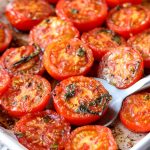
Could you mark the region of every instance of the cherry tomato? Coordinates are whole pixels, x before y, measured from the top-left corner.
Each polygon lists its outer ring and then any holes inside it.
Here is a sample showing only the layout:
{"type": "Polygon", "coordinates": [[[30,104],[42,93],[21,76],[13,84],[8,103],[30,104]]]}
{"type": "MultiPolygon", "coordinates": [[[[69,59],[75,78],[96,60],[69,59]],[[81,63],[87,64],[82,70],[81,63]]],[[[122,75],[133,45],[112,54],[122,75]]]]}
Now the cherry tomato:
{"type": "Polygon", "coordinates": [[[71,39],[69,42],[65,40],[57,41],[50,44],[49,45],[44,53],[44,57],[43,59],[45,68],[52,77],[58,80],[62,80],[69,77],[79,75],[84,75],[89,71],[91,66],[92,66],[94,60],[93,55],[91,49],[80,40],[76,38],[77,39],[71,39]]]}
{"type": "Polygon", "coordinates": [[[45,49],[49,43],[50,44],[52,41],[56,40],[61,37],[62,38],[68,40],[75,37],[79,37],[79,31],[75,28],[71,22],[69,22],[59,19],[61,18],[53,17],[49,17],[43,21],[38,25],[33,28],[30,32],[29,38],[30,44],[32,44],[34,43],[39,45],[40,47],[45,49]]]}
{"type": "Polygon", "coordinates": [[[48,17],[50,15],[54,14],[54,10],[49,4],[49,3],[44,0],[13,0],[6,8],[6,15],[11,24],[16,28],[20,30],[27,31],[31,29],[31,28],[39,23],[44,19],[48,17]]]}
{"type": "Polygon", "coordinates": [[[94,57],[97,60],[101,60],[102,56],[112,49],[112,48],[116,48],[121,45],[125,45],[126,42],[125,41],[122,37],[116,34],[112,31],[108,29],[104,28],[96,28],[92,30],[91,30],[88,32],[83,33],[81,37],[81,39],[85,44],[86,42],[91,49],[92,49],[94,57]]]}
{"type": "Polygon", "coordinates": [[[40,48],[36,46],[21,46],[23,47],[15,48],[11,48],[6,51],[5,52],[2,56],[1,61],[1,62],[3,66],[11,76],[23,74],[36,74],[41,75],[44,71],[45,70],[42,62],[42,53],[40,48]]]}
{"type": "Polygon", "coordinates": [[[12,39],[12,33],[10,29],[9,30],[8,26],[1,22],[0,23],[0,52],[4,51],[9,45],[12,39]]]}
{"type": "Polygon", "coordinates": [[[123,104],[120,114],[120,118],[123,124],[129,129],[136,132],[149,132],[150,130],[150,93],[146,92],[142,92],[144,93],[140,93],[132,95],[126,98],[123,104]]]}
{"type": "Polygon", "coordinates": [[[133,37],[132,37],[128,40],[128,44],[134,48],[132,49],[137,49],[142,54],[144,61],[144,67],[149,68],[150,68],[150,29],[149,29],[145,31],[136,35],[133,37]]]}
{"type": "Polygon", "coordinates": [[[141,4],[142,0],[106,0],[106,2],[110,7],[114,7],[118,5],[120,5],[124,3],[138,4],[141,4]]]}
{"type": "Polygon", "coordinates": [[[65,148],[65,150],[117,150],[117,145],[115,140],[110,129],[106,127],[98,125],[86,125],[88,126],[84,126],[76,128],[74,131],[72,131],[70,138],[65,148]]]}
{"type": "Polygon", "coordinates": [[[82,125],[87,124],[93,122],[97,120],[106,112],[108,104],[111,99],[111,97],[107,91],[105,89],[100,82],[92,78],[81,76],[74,76],[76,77],[71,77],[60,82],[55,88],[52,95],[53,96],[54,106],[57,112],[65,118],[72,124],[77,125],[82,125]]]}
{"type": "Polygon", "coordinates": [[[54,112],[49,110],[44,111],[35,113],[28,114],[20,119],[16,124],[14,128],[14,131],[20,143],[22,144],[30,150],[63,150],[68,139],[70,134],[70,130],[71,128],[68,122],[61,116],[60,116],[54,112]]]}
{"type": "Polygon", "coordinates": [[[122,6],[118,6],[112,9],[109,14],[107,20],[107,24],[110,29],[121,35],[126,38],[128,38],[133,35],[143,31],[144,30],[150,27],[150,14],[148,9],[147,8],[140,5],[135,5],[133,6],[129,4],[123,4],[122,6]]]}
{"type": "Polygon", "coordinates": [[[0,95],[7,90],[8,87],[10,83],[10,78],[8,74],[3,68],[0,64],[0,95]]]}
{"type": "Polygon", "coordinates": [[[40,77],[42,76],[35,75],[33,76],[29,75],[23,76],[16,76],[12,78],[10,85],[6,92],[0,96],[0,105],[12,116],[19,117],[24,115],[29,112],[34,112],[39,111],[45,108],[45,107],[48,103],[50,98],[51,87],[49,82],[44,78],[40,77]]]}
{"type": "Polygon", "coordinates": [[[59,0],[56,6],[56,13],[59,17],[63,19],[70,20],[75,26],[76,27],[81,31],[85,31],[90,30],[102,24],[106,18],[107,16],[107,6],[104,0],[70,0],[59,0]]]}
{"type": "Polygon", "coordinates": [[[106,80],[110,83],[117,87],[122,89],[130,86],[136,82],[142,77],[144,68],[143,64],[143,60],[139,52],[135,50],[134,50],[130,47],[118,47],[116,50],[109,52],[106,54],[105,54],[100,63],[98,73],[98,77],[102,78],[106,80]]]}

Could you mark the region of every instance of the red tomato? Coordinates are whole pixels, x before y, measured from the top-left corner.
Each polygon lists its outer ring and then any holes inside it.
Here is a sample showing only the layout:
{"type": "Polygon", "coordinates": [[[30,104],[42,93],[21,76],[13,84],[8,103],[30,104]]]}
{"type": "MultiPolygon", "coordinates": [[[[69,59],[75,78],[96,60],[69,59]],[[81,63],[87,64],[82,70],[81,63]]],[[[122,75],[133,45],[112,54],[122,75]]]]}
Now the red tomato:
{"type": "Polygon", "coordinates": [[[98,77],[102,78],[106,80],[111,84],[112,84],[117,87],[122,89],[130,86],[136,82],[142,77],[144,68],[143,64],[143,60],[139,52],[135,50],[134,50],[130,47],[120,47],[115,50],[107,53],[108,54],[105,54],[100,63],[98,73],[98,77]]]}
{"type": "Polygon", "coordinates": [[[110,7],[114,7],[118,5],[120,5],[124,3],[138,4],[139,4],[143,1],[141,0],[106,0],[106,2],[110,7]]]}
{"type": "Polygon", "coordinates": [[[76,27],[81,31],[85,31],[90,30],[102,24],[106,18],[107,16],[107,6],[104,0],[70,0],[59,0],[59,1],[56,6],[56,13],[59,17],[63,19],[70,20],[75,26],[76,27]]]}
{"type": "Polygon", "coordinates": [[[65,150],[117,150],[117,145],[115,140],[110,129],[106,127],[98,125],[86,125],[88,126],[84,126],[76,128],[74,131],[72,131],[70,138],[65,148],[65,150]]]}
{"type": "Polygon", "coordinates": [[[23,47],[15,48],[11,48],[6,51],[5,52],[2,56],[1,61],[3,66],[7,71],[10,75],[15,76],[13,75],[28,74],[37,74],[41,75],[44,71],[45,70],[42,61],[42,53],[40,48],[36,46],[21,46],[23,47]]]}
{"type": "Polygon", "coordinates": [[[88,32],[82,34],[81,39],[85,44],[86,42],[91,49],[92,49],[93,53],[95,59],[100,61],[103,55],[105,54],[113,48],[116,48],[121,45],[125,45],[126,43],[124,39],[120,36],[116,34],[112,31],[108,29],[102,28],[96,28],[92,30],[91,30],[88,32]]]}
{"type": "Polygon", "coordinates": [[[132,37],[128,40],[128,44],[134,48],[132,49],[135,49],[139,51],[140,51],[141,55],[142,54],[144,61],[144,67],[149,68],[150,68],[150,29],[149,29],[145,31],[136,35],[133,37],[132,37]]]}
{"type": "Polygon", "coordinates": [[[14,128],[14,131],[20,143],[22,144],[30,150],[63,150],[68,139],[70,134],[70,130],[71,128],[68,122],[65,121],[65,119],[54,112],[49,110],[46,110],[48,111],[44,111],[35,113],[28,114],[20,119],[16,124],[14,128]]]}
{"type": "Polygon", "coordinates": [[[57,41],[50,44],[49,45],[44,53],[44,57],[43,59],[45,68],[52,77],[58,80],[62,80],[69,77],[74,76],[80,75],[84,75],[89,71],[91,66],[92,66],[94,60],[92,52],[90,48],[86,45],[80,40],[76,38],[74,39],[69,40],[71,41],[63,40],[57,41]]]}
{"type": "Polygon", "coordinates": [[[120,118],[123,124],[129,129],[136,132],[149,132],[150,130],[150,93],[144,92],[142,93],[140,93],[132,95],[126,98],[126,99],[123,103],[122,110],[121,108],[120,114],[120,118]]]}
{"type": "Polygon", "coordinates": [[[7,72],[5,71],[1,65],[0,66],[0,95],[5,91],[6,91],[10,83],[10,78],[7,72]]]}
{"type": "Polygon", "coordinates": [[[39,45],[40,47],[45,49],[49,43],[50,44],[52,41],[56,40],[61,37],[61,38],[69,40],[72,38],[77,37],[79,37],[79,31],[73,26],[71,22],[69,22],[59,19],[61,18],[53,17],[49,17],[49,18],[43,21],[38,25],[33,28],[30,32],[29,39],[30,43],[32,44],[34,43],[39,45]]]}
{"type": "Polygon", "coordinates": [[[9,45],[12,39],[12,33],[10,29],[9,30],[8,26],[1,22],[0,23],[0,52],[4,51],[9,45]]]}
{"type": "Polygon", "coordinates": [[[128,38],[133,35],[143,31],[144,30],[150,27],[150,14],[148,9],[140,5],[135,5],[133,6],[129,4],[125,4],[121,6],[118,6],[112,9],[109,14],[107,20],[107,24],[110,29],[121,35],[126,38],[128,38]]]}
{"type": "Polygon", "coordinates": [[[45,79],[40,76],[36,75],[33,76],[29,75],[23,76],[16,76],[12,78],[10,85],[6,92],[0,96],[0,105],[12,116],[19,117],[24,115],[29,112],[36,112],[41,110],[45,108],[45,107],[48,103],[50,98],[51,87],[49,82],[45,79]]]}
{"type": "Polygon", "coordinates": [[[54,14],[54,10],[49,4],[49,3],[44,0],[13,0],[6,8],[6,15],[11,24],[16,28],[20,30],[24,30],[25,31],[29,30],[34,26],[36,25],[44,19],[48,17],[50,15],[54,14]]]}
{"type": "Polygon", "coordinates": [[[111,97],[107,91],[105,89],[100,82],[92,78],[81,76],[76,76],[64,80],[59,83],[55,88],[52,95],[53,96],[54,106],[57,112],[65,118],[72,124],[77,125],[82,125],[90,123],[95,121],[99,119],[106,111],[108,104],[111,99],[111,97]]]}

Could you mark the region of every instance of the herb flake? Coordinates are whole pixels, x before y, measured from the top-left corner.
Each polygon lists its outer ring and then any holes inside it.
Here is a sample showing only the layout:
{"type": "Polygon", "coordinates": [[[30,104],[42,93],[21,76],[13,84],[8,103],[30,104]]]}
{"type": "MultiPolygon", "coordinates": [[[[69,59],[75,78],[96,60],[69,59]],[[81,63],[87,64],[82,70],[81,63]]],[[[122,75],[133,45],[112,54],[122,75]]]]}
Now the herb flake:
{"type": "Polygon", "coordinates": [[[81,47],[77,50],[77,56],[81,57],[85,56],[85,52],[86,53],[84,49],[81,47]]]}
{"type": "Polygon", "coordinates": [[[72,8],[71,11],[72,14],[78,14],[79,12],[80,11],[74,8],[72,8]]]}
{"type": "Polygon", "coordinates": [[[116,35],[115,34],[112,38],[112,40],[119,44],[120,45],[121,44],[121,40],[120,36],[116,35]]]}
{"type": "Polygon", "coordinates": [[[67,100],[75,95],[75,90],[76,88],[75,84],[69,84],[66,88],[66,92],[64,96],[65,100],[67,100]]]}

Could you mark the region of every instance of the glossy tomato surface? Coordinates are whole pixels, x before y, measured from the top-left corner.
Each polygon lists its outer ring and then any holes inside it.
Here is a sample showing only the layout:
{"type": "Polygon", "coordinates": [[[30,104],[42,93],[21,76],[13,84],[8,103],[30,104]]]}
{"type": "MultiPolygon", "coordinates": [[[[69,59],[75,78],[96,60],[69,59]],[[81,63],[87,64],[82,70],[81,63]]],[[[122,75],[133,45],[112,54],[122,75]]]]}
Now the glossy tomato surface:
{"type": "Polygon", "coordinates": [[[134,94],[126,98],[123,104],[122,108],[120,112],[120,118],[123,124],[129,129],[135,132],[149,132],[150,130],[150,93],[146,92],[141,93],[135,94],[134,94]]]}
{"type": "Polygon", "coordinates": [[[63,150],[68,139],[70,134],[70,130],[71,128],[69,124],[64,118],[60,116],[56,113],[52,111],[48,110],[40,112],[29,114],[28,114],[20,119],[16,124],[14,128],[14,131],[20,143],[30,150],[63,150]]]}
{"type": "Polygon", "coordinates": [[[66,20],[70,20],[75,26],[76,27],[81,31],[87,31],[92,29],[102,24],[106,18],[107,16],[107,6],[104,0],[70,0],[61,0],[57,3],[56,8],[56,14],[61,18],[66,20]]]}
{"type": "Polygon", "coordinates": [[[125,38],[123,38],[115,33],[111,30],[104,28],[96,28],[92,30],[91,30],[88,32],[83,33],[81,37],[81,39],[85,44],[86,42],[88,46],[92,49],[95,60],[96,60],[100,61],[103,55],[110,51],[111,51],[112,48],[117,48],[118,46],[125,45],[126,43],[124,39],[125,38]]]}
{"type": "Polygon", "coordinates": [[[75,28],[71,22],[66,21],[59,19],[61,18],[55,17],[50,17],[44,20],[38,25],[33,28],[30,32],[29,39],[30,44],[32,44],[34,43],[38,45],[42,48],[44,49],[48,46],[47,45],[51,43],[52,41],[57,40],[60,38],[64,39],[69,40],[75,37],[79,37],[79,31],[75,28]]]}
{"type": "Polygon", "coordinates": [[[150,14],[148,9],[147,8],[140,5],[136,5],[124,4],[120,6],[118,6],[112,9],[109,13],[107,20],[107,26],[112,30],[126,38],[128,38],[150,27],[150,14]]]}
{"type": "Polygon", "coordinates": [[[83,125],[88,124],[97,120],[104,114],[107,108],[108,104],[111,99],[111,97],[109,94],[99,81],[96,80],[92,78],[81,76],[76,76],[74,77],[68,78],[60,82],[55,88],[53,92],[53,98],[54,104],[56,111],[72,124],[77,125],[83,125]]]}
{"type": "Polygon", "coordinates": [[[44,19],[53,14],[54,14],[54,10],[49,4],[46,0],[13,0],[12,2],[7,5],[6,10],[6,15],[9,21],[12,25],[13,26],[19,30],[27,31],[31,29],[32,29],[32,27],[36,25],[44,19]]]}
{"type": "Polygon", "coordinates": [[[20,75],[30,74],[34,75],[36,74],[41,75],[44,71],[45,70],[42,62],[42,52],[40,48],[36,46],[21,46],[23,47],[13,48],[7,49],[3,54],[1,58],[1,63],[3,66],[11,76],[18,75],[22,74],[20,75]]]}
{"type": "Polygon", "coordinates": [[[89,125],[85,126],[79,127],[72,131],[70,138],[65,149],[66,150],[117,150],[117,145],[114,139],[110,129],[106,127],[97,125],[89,125]]]}
{"type": "Polygon", "coordinates": [[[132,46],[134,50],[135,49],[137,50],[142,54],[144,61],[144,67],[146,68],[150,68],[150,29],[149,29],[147,30],[146,30],[143,32],[136,35],[132,37],[128,40],[128,45],[132,46]]]}
{"type": "Polygon", "coordinates": [[[16,76],[12,78],[9,87],[5,93],[0,96],[0,104],[11,116],[18,117],[22,116],[30,112],[35,112],[40,111],[44,109],[48,103],[50,98],[51,86],[49,82],[44,78],[40,76],[36,75],[32,76],[30,75],[22,76],[16,76]]]}
{"type": "Polygon", "coordinates": [[[143,64],[143,60],[142,57],[138,51],[134,50],[130,47],[119,47],[113,51],[109,52],[106,54],[105,54],[100,63],[98,73],[98,77],[102,78],[106,80],[111,84],[119,88],[123,89],[128,87],[132,85],[136,82],[142,77],[144,68],[143,64]]]}
{"type": "Polygon", "coordinates": [[[0,52],[4,51],[9,45],[12,39],[12,33],[10,29],[9,30],[8,26],[1,22],[0,23],[0,52]]]}
{"type": "Polygon", "coordinates": [[[69,41],[65,40],[63,40],[57,41],[50,44],[49,45],[44,53],[44,57],[43,59],[45,68],[52,77],[58,80],[62,80],[69,77],[74,76],[80,75],[84,75],[89,71],[91,66],[92,66],[94,60],[93,56],[92,51],[89,47],[80,40],[76,38],[69,41]]]}

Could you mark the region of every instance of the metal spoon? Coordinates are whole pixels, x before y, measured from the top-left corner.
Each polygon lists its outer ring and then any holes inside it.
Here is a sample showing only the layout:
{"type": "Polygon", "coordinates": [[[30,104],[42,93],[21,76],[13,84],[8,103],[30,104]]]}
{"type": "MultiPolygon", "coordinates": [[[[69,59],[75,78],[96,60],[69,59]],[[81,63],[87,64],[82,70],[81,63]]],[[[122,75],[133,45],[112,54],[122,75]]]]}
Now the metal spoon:
{"type": "Polygon", "coordinates": [[[108,109],[106,113],[97,123],[104,126],[108,126],[114,122],[118,115],[122,105],[123,100],[128,96],[135,92],[146,89],[146,88],[150,87],[150,75],[147,76],[140,80],[130,87],[126,89],[122,90],[121,89],[117,89],[115,86],[111,85],[106,81],[102,79],[98,78],[94,78],[97,80],[101,82],[101,83],[109,93],[112,97],[112,99],[110,103],[109,102],[109,106],[108,109]]]}

